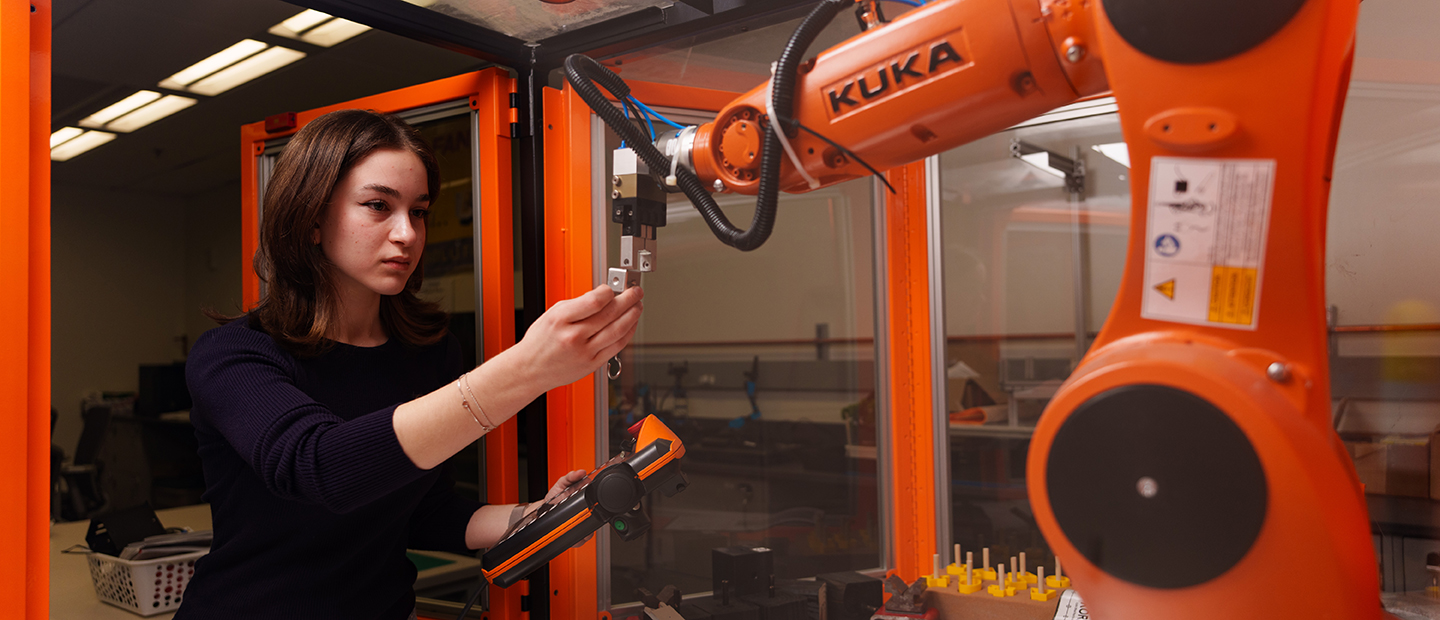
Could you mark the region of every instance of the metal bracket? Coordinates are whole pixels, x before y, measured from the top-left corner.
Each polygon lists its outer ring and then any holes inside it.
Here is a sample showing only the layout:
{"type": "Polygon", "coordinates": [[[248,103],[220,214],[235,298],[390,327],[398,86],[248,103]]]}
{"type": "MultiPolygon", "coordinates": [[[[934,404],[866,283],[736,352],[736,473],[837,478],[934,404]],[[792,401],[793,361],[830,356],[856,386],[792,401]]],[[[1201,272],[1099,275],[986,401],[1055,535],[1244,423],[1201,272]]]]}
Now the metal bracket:
{"type": "Polygon", "coordinates": [[[1021,140],[1017,138],[1011,141],[1010,148],[1012,157],[1041,168],[1047,168],[1062,173],[1065,183],[1065,187],[1067,192],[1083,199],[1085,192],[1086,167],[1083,159],[1067,157],[1021,140]],[[1025,157],[1033,154],[1045,154],[1047,159],[1043,165],[1025,157]]]}

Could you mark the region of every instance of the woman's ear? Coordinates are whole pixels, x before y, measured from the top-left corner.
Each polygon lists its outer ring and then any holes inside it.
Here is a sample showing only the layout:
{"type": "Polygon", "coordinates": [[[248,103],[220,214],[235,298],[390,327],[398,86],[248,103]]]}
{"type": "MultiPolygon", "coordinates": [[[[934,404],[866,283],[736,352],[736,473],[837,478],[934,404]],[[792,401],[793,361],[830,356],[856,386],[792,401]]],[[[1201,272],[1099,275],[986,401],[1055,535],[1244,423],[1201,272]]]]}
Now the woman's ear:
{"type": "Polygon", "coordinates": [[[321,223],[317,222],[314,227],[312,231],[312,245],[320,245],[320,224],[321,223]]]}

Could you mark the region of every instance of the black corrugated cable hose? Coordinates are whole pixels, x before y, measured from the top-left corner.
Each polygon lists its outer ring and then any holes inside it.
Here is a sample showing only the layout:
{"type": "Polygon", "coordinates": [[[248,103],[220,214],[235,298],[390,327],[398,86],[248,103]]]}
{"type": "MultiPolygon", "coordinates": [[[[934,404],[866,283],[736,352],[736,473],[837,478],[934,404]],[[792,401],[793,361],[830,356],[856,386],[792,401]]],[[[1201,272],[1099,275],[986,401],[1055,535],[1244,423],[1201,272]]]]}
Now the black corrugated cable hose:
{"type": "MultiPolygon", "coordinates": [[[[676,172],[678,186],[695,206],[720,242],[744,251],[754,250],[765,242],[773,231],[779,188],[779,168],[784,154],[779,140],[769,123],[763,123],[764,136],[756,211],[749,230],[736,229],[692,171],[679,167],[676,172]]],[[[670,159],[660,152],[640,129],[628,122],[623,113],[610,104],[596,86],[601,85],[619,100],[624,101],[631,94],[623,79],[591,58],[573,53],[564,63],[567,80],[577,93],[606,123],[629,144],[652,171],[668,171],[671,166],[670,159]]],[[[811,44],[828,23],[841,11],[854,4],[854,0],[823,0],[805,19],[792,35],[780,57],[771,87],[771,110],[782,119],[789,119],[792,114],[798,67],[811,44]]]]}

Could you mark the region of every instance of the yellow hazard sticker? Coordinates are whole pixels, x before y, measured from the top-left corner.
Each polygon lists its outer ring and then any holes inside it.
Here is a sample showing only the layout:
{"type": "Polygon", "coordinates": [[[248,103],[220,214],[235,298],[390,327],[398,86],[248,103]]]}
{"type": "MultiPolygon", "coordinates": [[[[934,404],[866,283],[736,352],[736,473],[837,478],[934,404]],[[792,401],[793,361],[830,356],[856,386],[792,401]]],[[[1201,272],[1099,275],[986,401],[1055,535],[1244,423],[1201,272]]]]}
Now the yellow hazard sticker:
{"type": "Polygon", "coordinates": [[[1237,329],[1255,329],[1259,319],[1266,247],[1276,168],[1275,160],[1154,157],[1151,161],[1145,244],[1145,270],[1141,314],[1143,318],[1237,329]]]}
{"type": "Polygon", "coordinates": [[[1212,322],[1239,325],[1252,325],[1254,318],[1254,305],[1258,271],[1253,268],[1244,268],[1216,266],[1212,271],[1208,320],[1212,322]]]}

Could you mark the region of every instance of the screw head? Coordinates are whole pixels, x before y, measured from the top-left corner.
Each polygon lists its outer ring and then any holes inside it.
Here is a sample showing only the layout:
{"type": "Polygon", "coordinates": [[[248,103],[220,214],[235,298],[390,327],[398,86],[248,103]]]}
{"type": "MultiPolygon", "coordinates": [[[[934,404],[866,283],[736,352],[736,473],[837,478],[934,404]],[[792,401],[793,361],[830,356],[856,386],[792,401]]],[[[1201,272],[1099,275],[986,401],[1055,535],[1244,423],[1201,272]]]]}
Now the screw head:
{"type": "Polygon", "coordinates": [[[1147,499],[1155,497],[1158,492],[1158,483],[1152,478],[1147,476],[1140,478],[1137,482],[1137,490],[1141,496],[1147,499]]]}
{"type": "Polygon", "coordinates": [[[612,193],[612,198],[615,199],[620,199],[622,196],[620,191],[618,190],[613,190],[612,193]]]}
{"type": "Polygon", "coordinates": [[[726,189],[725,185],[722,180],[716,179],[713,184],[714,191],[718,192],[722,192],[726,189]]]}
{"type": "Polygon", "coordinates": [[[1289,380],[1290,376],[1290,369],[1288,365],[1282,362],[1274,362],[1269,365],[1266,370],[1266,376],[1271,380],[1277,383],[1283,383],[1289,380]]]}
{"type": "Polygon", "coordinates": [[[616,187],[620,187],[622,184],[622,178],[618,175],[612,176],[612,184],[616,187]]]}
{"type": "Polygon", "coordinates": [[[1066,57],[1069,62],[1074,63],[1078,63],[1085,57],[1086,51],[1084,47],[1080,45],[1071,45],[1066,51],[1066,57]]]}

